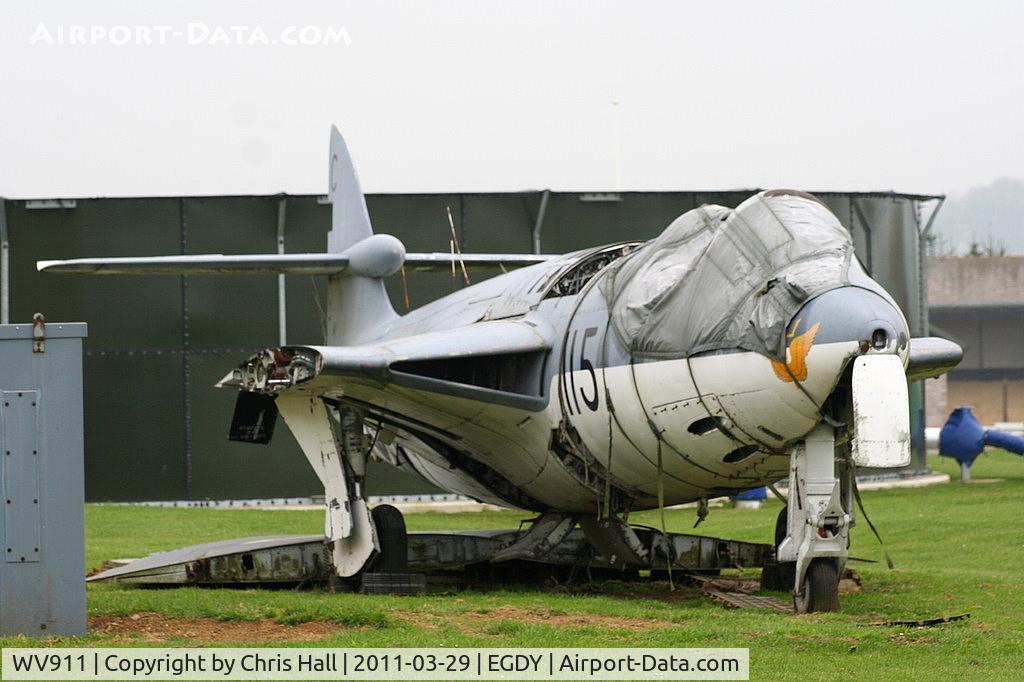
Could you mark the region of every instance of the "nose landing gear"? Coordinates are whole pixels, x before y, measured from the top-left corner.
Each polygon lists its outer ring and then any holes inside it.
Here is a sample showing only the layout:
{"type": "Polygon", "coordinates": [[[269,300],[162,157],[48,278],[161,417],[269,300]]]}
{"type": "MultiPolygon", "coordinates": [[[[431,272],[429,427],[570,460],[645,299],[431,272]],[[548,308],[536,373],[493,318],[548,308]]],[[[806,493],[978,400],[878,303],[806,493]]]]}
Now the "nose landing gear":
{"type": "Polygon", "coordinates": [[[834,427],[823,423],[810,432],[804,441],[796,446],[792,455],[789,479],[789,502],[787,506],[785,531],[781,532],[781,523],[777,524],[777,558],[782,576],[788,577],[781,567],[792,566],[792,586],[796,611],[802,613],[839,610],[838,583],[848,555],[849,528],[853,525],[852,493],[852,473],[844,461],[837,462],[834,427]]]}

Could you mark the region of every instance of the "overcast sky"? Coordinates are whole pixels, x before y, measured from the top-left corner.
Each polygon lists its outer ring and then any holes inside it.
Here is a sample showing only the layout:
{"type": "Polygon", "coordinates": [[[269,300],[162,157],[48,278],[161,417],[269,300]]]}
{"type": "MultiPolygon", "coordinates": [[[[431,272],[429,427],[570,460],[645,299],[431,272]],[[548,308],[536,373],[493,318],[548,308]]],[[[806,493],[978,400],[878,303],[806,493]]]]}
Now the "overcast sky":
{"type": "Polygon", "coordinates": [[[366,191],[569,189],[705,189],[782,186],[815,189],[956,192],[1004,176],[1024,176],[1024,2],[674,2],[670,3],[506,2],[118,2],[102,1],[3,3],[0,13],[0,196],[31,197],[249,193],[317,193],[325,191],[329,125],[336,122],[349,141],[366,191]],[[304,27],[343,38],[330,45],[291,45],[304,27]],[[111,32],[89,45],[67,45],[74,25],[111,32]],[[149,45],[123,41],[119,27],[157,27],[149,45]]]}

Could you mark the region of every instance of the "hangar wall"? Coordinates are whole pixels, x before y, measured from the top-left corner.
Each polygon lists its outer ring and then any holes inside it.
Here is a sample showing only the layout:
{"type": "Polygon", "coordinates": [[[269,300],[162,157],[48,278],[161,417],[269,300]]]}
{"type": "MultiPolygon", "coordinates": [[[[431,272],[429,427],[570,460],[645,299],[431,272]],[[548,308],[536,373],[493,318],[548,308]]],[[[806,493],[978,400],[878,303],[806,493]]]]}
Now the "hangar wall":
{"type": "MultiPolygon", "coordinates": [[[[27,321],[39,310],[51,320],[89,322],[89,337],[85,345],[86,489],[90,501],[205,499],[304,496],[321,492],[318,482],[283,425],[271,446],[260,447],[226,441],[235,395],[212,386],[252,351],[279,343],[278,280],[274,277],[98,277],[37,274],[35,260],[96,256],[277,252],[280,232],[286,253],[323,251],[330,220],[330,207],[316,195],[83,199],[51,201],[0,199],[0,241],[8,245],[9,267],[4,271],[11,321],[27,321]]],[[[724,192],[636,192],[614,193],[543,192],[368,195],[368,208],[376,231],[397,235],[410,251],[448,251],[449,233],[445,208],[451,209],[463,251],[529,253],[538,237],[541,252],[557,253],[615,241],[652,238],[681,213],[707,202],[735,206],[756,190],[724,192]]],[[[854,234],[858,256],[905,309],[914,334],[924,334],[928,326],[923,264],[921,205],[935,197],[881,193],[818,193],[854,234]]],[[[289,276],[285,278],[286,339],[296,343],[321,343],[325,277],[289,276]]],[[[459,287],[448,274],[410,274],[407,291],[413,308],[459,287]]],[[[370,494],[431,492],[429,484],[383,466],[372,472],[370,494]]],[[[913,468],[923,468],[923,391],[912,385],[911,398],[916,439],[913,468]]],[[[403,282],[396,275],[387,284],[397,310],[404,310],[403,282]]]]}

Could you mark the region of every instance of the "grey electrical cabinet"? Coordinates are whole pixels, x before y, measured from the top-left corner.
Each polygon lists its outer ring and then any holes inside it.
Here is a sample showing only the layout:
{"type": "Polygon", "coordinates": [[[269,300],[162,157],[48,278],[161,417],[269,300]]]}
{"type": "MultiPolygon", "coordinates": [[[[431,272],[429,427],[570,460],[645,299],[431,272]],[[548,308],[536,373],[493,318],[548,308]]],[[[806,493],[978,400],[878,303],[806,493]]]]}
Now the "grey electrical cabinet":
{"type": "Polygon", "coordinates": [[[85,323],[45,323],[39,315],[34,323],[0,325],[0,491],[0,635],[85,634],[83,421],[82,400],[82,341],[88,331],[85,323]]]}

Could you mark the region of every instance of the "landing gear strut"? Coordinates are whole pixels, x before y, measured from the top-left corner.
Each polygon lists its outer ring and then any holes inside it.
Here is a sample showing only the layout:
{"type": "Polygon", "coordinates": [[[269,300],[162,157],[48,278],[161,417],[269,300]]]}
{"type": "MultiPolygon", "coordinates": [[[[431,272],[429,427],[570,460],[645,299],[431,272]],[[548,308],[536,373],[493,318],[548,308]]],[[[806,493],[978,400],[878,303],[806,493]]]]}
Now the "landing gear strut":
{"type": "Polygon", "coordinates": [[[337,407],[337,420],[331,416],[331,409],[321,397],[284,394],[275,399],[278,408],[324,487],[325,495],[325,536],[331,548],[332,560],[337,576],[352,579],[373,561],[381,549],[374,520],[367,505],[365,489],[366,462],[370,445],[363,429],[362,414],[348,407],[337,407]]]}
{"type": "Polygon", "coordinates": [[[785,535],[778,544],[777,558],[781,566],[792,561],[794,605],[798,613],[839,610],[838,589],[839,577],[847,559],[849,530],[853,523],[852,498],[852,471],[844,459],[837,461],[835,431],[832,426],[824,423],[814,428],[802,443],[796,446],[792,455],[789,479],[789,502],[786,509],[785,535]]]}

